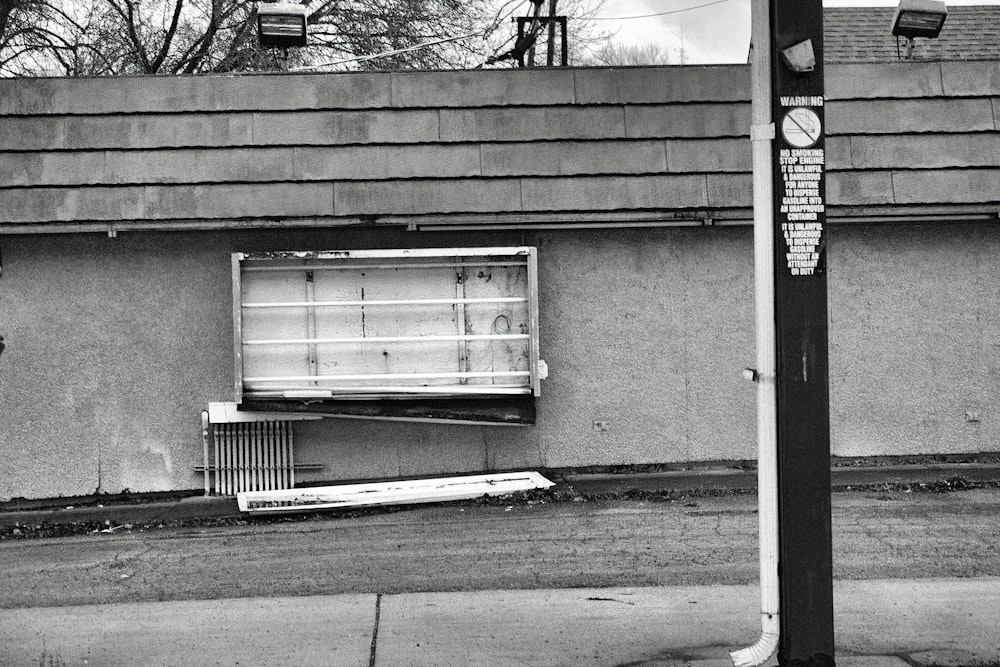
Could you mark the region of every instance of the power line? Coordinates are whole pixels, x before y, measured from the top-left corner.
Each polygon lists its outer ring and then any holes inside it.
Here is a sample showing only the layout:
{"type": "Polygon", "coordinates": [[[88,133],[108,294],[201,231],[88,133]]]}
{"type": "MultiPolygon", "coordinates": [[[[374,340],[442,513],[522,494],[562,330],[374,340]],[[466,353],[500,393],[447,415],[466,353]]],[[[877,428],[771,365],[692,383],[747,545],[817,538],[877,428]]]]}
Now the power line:
{"type": "Polygon", "coordinates": [[[730,1],[731,0],[714,0],[714,1],[699,5],[673,10],[651,14],[632,16],[610,17],[593,17],[589,20],[601,21],[599,20],[625,20],[655,17],[679,13],[698,9],[730,1]]]}
{"type": "Polygon", "coordinates": [[[365,61],[404,53],[439,44],[463,40],[479,36],[479,33],[472,33],[461,36],[440,39],[419,44],[409,47],[387,51],[372,55],[352,57],[330,62],[314,65],[304,66],[291,68],[290,71],[305,71],[349,63],[365,61]]]}

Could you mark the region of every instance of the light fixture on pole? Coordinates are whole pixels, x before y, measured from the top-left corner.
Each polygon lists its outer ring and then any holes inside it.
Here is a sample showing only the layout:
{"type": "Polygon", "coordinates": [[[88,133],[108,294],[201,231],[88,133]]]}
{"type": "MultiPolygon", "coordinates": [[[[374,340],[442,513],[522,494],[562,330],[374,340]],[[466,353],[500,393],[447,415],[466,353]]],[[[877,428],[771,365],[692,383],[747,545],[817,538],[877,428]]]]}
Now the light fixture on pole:
{"type": "Polygon", "coordinates": [[[306,45],[308,34],[307,20],[308,16],[308,9],[301,5],[276,2],[278,3],[259,3],[257,10],[257,24],[260,46],[286,48],[306,45]]]}
{"type": "Polygon", "coordinates": [[[906,40],[907,46],[906,55],[907,59],[911,58],[915,37],[936,38],[940,33],[947,14],[946,2],[940,0],[901,0],[893,16],[892,29],[892,34],[898,37],[902,35],[906,40]]]}

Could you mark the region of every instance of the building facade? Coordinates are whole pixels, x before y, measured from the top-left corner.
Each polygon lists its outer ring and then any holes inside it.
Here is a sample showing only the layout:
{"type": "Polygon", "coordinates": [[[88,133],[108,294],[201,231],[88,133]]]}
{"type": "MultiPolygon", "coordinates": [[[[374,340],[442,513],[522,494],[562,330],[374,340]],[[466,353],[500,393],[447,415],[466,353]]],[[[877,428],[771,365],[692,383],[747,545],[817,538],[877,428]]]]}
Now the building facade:
{"type": "MultiPolygon", "coordinates": [[[[202,413],[211,402],[233,401],[239,361],[234,355],[233,253],[435,248],[528,247],[537,251],[538,352],[548,369],[527,426],[336,418],[293,422],[296,460],[316,465],[297,474],[299,482],[369,479],[506,469],[753,459],[755,389],[740,374],[754,359],[748,66],[689,67],[0,81],[0,332],[7,346],[0,357],[0,499],[201,488],[203,482],[202,413]]],[[[828,65],[826,72],[828,262],[832,451],[838,457],[1000,451],[1000,62],[914,63],[828,65]]]]}

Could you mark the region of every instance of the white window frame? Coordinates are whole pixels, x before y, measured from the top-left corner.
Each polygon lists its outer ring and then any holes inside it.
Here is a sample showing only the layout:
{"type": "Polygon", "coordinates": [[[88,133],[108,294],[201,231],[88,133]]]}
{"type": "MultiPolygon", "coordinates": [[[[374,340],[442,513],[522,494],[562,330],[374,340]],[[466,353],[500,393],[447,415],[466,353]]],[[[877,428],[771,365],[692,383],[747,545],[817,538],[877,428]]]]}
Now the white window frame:
{"type": "Polygon", "coordinates": [[[348,400],[396,398],[439,398],[538,397],[541,392],[540,381],[546,373],[545,363],[539,360],[537,250],[533,247],[487,247],[483,248],[457,248],[232,253],[235,396],[237,404],[249,400],[348,400]],[[461,345],[473,341],[492,343],[491,339],[523,338],[528,346],[528,370],[494,371],[461,369],[411,374],[320,374],[311,363],[309,375],[252,376],[245,373],[244,350],[251,345],[308,346],[314,358],[317,345],[360,345],[362,340],[346,337],[330,338],[315,335],[315,326],[305,328],[307,336],[290,339],[245,339],[244,312],[250,308],[306,309],[310,314],[321,308],[387,308],[400,307],[455,308],[464,323],[466,305],[506,301],[526,304],[529,331],[508,335],[496,333],[396,336],[363,340],[367,343],[381,340],[413,344],[438,343],[461,345]],[[339,269],[362,269],[374,271],[393,268],[427,269],[508,266],[525,266],[527,293],[493,298],[442,297],[436,294],[428,298],[373,301],[314,301],[310,298],[299,302],[243,303],[243,278],[246,271],[335,271],[339,269]],[[349,382],[349,387],[337,386],[336,382],[349,382]],[[480,384],[484,378],[494,384],[480,384]]]}

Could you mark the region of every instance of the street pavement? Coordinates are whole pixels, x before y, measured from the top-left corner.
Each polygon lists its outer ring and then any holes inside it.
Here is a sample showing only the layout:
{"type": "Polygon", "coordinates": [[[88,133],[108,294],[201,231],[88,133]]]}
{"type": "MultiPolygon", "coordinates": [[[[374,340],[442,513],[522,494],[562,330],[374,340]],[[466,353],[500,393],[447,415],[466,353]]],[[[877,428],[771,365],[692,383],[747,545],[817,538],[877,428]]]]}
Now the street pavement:
{"type": "MultiPolygon", "coordinates": [[[[206,665],[493,666],[662,666],[726,667],[732,664],[727,653],[753,643],[759,633],[759,590],[755,584],[583,589],[555,589],[251,598],[2,609],[0,613],[0,665],[206,665]]],[[[836,663],[850,667],[968,667],[1000,664],[1000,577],[967,578],[835,580],[836,663]]],[[[33,522],[109,521],[113,523],[185,520],[239,515],[231,498],[188,498],[132,505],[12,507],[0,512],[0,528],[33,522]]],[[[577,493],[614,493],[629,489],[746,488],[750,474],[744,471],[693,472],[639,475],[574,475],[561,480],[577,493]]],[[[933,483],[956,477],[981,481],[1000,479],[1000,469],[996,465],[955,468],[906,467],[883,470],[872,478],[870,470],[834,471],[834,484],[933,483]]]]}

